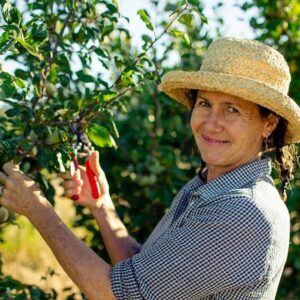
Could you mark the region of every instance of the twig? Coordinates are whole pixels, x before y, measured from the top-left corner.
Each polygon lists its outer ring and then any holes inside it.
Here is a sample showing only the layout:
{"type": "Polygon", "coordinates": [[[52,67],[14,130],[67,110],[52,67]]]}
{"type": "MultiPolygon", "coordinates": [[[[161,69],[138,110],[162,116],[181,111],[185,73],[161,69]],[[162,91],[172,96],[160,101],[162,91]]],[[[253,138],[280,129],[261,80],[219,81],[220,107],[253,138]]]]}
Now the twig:
{"type": "MultiPolygon", "coordinates": [[[[36,107],[39,100],[42,99],[45,93],[45,83],[47,79],[49,72],[50,69],[55,59],[55,55],[57,54],[60,41],[67,26],[69,24],[72,13],[70,9],[61,31],[59,35],[56,40],[53,50],[51,58],[50,58],[48,63],[45,68],[41,71],[41,74],[42,78],[40,82],[41,91],[40,95],[35,97],[32,103],[31,108],[32,113],[33,113],[36,107]]],[[[24,131],[23,135],[25,138],[30,128],[29,121],[30,120],[27,120],[24,131]]]]}
{"type": "MultiPolygon", "coordinates": [[[[133,62],[132,65],[135,66],[140,60],[143,55],[147,53],[160,38],[167,33],[170,28],[173,24],[180,16],[185,10],[187,10],[190,5],[191,4],[187,3],[186,4],[176,15],[171,21],[165,28],[162,33],[153,40],[143,53],[138,56],[133,62]]],[[[111,86],[110,89],[114,87],[120,80],[122,76],[122,72],[119,76],[111,86]]]]}
{"type": "Polygon", "coordinates": [[[60,33],[56,40],[52,53],[52,55],[50,58],[48,63],[45,68],[41,73],[42,77],[40,84],[41,88],[41,94],[37,97],[34,100],[32,104],[32,110],[34,110],[39,100],[44,96],[45,92],[45,83],[49,73],[49,71],[55,59],[55,55],[57,54],[57,49],[58,51],[59,44],[63,36],[65,30],[70,21],[70,19],[72,15],[72,11],[70,10],[67,16],[60,33]]]}
{"type": "MultiPolygon", "coordinates": [[[[155,38],[145,50],[137,57],[135,59],[132,64],[134,66],[138,63],[143,55],[147,53],[160,38],[167,33],[170,28],[173,24],[180,16],[185,10],[187,10],[190,5],[189,3],[185,3],[187,4],[182,8],[165,28],[161,34],[155,38]]],[[[116,102],[116,100],[133,88],[129,87],[124,90],[117,95],[113,98],[106,104],[102,107],[106,108],[110,106],[116,102]]],[[[98,103],[97,99],[94,104],[91,105],[89,109],[81,114],[80,113],[79,119],[80,121],[87,115],[94,110],[98,103]]],[[[115,81],[108,89],[112,89],[120,80],[122,76],[122,72],[117,79],[115,81]]],[[[98,116],[100,112],[96,112],[92,117],[90,120],[91,120],[98,116]]]]}
{"type": "MultiPolygon", "coordinates": [[[[134,87],[130,87],[132,86],[128,87],[124,90],[111,99],[111,100],[103,105],[103,108],[107,108],[116,102],[116,100],[123,96],[125,94],[133,88],[134,87]]],[[[96,102],[89,108],[87,112],[86,111],[80,119],[79,117],[79,121],[82,121],[82,118],[90,113],[95,108],[98,103],[99,102],[96,102]]],[[[90,117],[89,120],[90,121],[94,119],[100,115],[101,113],[101,111],[96,111],[95,114],[90,117]]]]}

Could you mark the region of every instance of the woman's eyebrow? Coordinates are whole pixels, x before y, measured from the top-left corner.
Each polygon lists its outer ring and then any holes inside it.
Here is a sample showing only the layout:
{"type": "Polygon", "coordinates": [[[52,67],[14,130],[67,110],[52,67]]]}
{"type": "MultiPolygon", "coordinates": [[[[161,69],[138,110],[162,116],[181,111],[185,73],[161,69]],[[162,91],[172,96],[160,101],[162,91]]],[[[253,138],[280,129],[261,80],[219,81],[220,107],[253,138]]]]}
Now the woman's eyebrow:
{"type": "Polygon", "coordinates": [[[247,111],[250,109],[246,107],[241,104],[242,103],[236,102],[224,102],[226,106],[235,106],[237,108],[241,111],[247,111]]]}
{"type": "Polygon", "coordinates": [[[227,105],[234,105],[241,106],[237,103],[233,102],[223,102],[227,105]]]}
{"type": "Polygon", "coordinates": [[[205,98],[201,96],[199,96],[198,95],[197,100],[200,99],[208,101],[210,101],[210,100],[205,98]]]}

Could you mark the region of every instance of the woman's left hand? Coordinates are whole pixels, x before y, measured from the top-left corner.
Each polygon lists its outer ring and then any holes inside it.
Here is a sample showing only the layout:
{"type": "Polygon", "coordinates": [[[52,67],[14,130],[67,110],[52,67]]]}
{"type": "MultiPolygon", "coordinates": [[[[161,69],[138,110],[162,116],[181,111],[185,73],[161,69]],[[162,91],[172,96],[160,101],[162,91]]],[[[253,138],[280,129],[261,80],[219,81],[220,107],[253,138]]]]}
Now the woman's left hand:
{"type": "Polygon", "coordinates": [[[26,175],[20,170],[18,165],[13,164],[12,162],[9,162],[5,164],[4,163],[3,168],[4,172],[0,172],[0,181],[3,186],[2,194],[0,198],[0,204],[12,211],[25,216],[28,217],[38,209],[38,205],[48,203],[37,183],[34,182],[31,178],[26,175]]]}

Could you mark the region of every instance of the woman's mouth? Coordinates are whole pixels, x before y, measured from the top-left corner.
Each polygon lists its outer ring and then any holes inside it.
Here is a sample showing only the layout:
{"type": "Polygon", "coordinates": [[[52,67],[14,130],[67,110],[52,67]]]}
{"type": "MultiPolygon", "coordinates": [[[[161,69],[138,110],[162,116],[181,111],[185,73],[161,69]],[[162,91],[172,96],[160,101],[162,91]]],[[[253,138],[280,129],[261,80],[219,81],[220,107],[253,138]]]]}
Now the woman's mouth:
{"type": "Polygon", "coordinates": [[[203,138],[206,143],[211,144],[216,144],[216,145],[228,143],[229,141],[214,139],[204,135],[202,135],[203,138]]]}

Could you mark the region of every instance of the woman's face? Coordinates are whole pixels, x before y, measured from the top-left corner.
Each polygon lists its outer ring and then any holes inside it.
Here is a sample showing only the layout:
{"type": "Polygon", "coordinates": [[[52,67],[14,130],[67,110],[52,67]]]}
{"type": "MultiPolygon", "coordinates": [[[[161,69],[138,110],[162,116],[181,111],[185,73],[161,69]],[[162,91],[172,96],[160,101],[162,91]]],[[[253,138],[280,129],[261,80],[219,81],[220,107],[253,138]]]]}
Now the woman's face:
{"type": "Polygon", "coordinates": [[[191,127],[199,150],[202,158],[206,162],[208,169],[208,180],[211,180],[246,163],[258,158],[264,138],[270,135],[278,123],[278,118],[271,114],[268,118],[264,119],[260,116],[258,105],[241,99],[237,97],[217,92],[199,91],[197,100],[194,107],[191,118],[191,127]]]}

